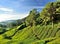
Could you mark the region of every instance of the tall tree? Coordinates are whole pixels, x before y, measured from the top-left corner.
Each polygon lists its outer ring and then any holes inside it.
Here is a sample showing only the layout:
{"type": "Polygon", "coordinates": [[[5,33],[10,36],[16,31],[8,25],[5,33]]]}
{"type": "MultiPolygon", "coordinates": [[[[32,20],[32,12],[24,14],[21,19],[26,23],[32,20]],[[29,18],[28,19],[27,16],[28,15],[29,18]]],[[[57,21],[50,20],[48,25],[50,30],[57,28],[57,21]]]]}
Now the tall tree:
{"type": "Polygon", "coordinates": [[[44,21],[46,25],[46,22],[51,21],[52,23],[52,27],[53,29],[53,24],[54,20],[53,22],[56,12],[55,14],[56,10],[56,7],[52,1],[52,3],[48,3],[41,13],[41,14],[43,21],[43,23],[44,21]]]}
{"type": "Polygon", "coordinates": [[[55,7],[53,2],[52,2],[49,9],[48,10],[49,15],[50,13],[50,18],[52,21],[52,27],[53,29],[54,25],[53,23],[54,23],[53,19],[54,21],[54,17],[56,13],[55,14],[56,10],[56,7],[55,7]]]}
{"type": "Polygon", "coordinates": [[[29,24],[31,26],[36,25],[36,18],[38,18],[39,14],[37,11],[37,9],[34,9],[30,11],[29,15],[26,19],[26,23],[27,27],[29,24]]]}

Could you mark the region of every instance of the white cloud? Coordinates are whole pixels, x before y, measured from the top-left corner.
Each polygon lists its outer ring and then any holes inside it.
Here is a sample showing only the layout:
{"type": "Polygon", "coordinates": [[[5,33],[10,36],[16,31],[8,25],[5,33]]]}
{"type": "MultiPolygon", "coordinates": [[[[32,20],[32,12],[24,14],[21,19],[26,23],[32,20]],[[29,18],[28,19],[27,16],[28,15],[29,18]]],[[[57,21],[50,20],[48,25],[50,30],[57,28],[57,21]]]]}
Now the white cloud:
{"type": "Polygon", "coordinates": [[[21,13],[14,13],[16,12],[12,9],[3,7],[0,7],[0,11],[6,12],[4,13],[0,13],[0,22],[8,20],[12,20],[21,19],[29,15],[27,14],[23,14],[25,13],[19,14],[21,13]]]}
{"type": "Polygon", "coordinates": [[[12,20],[21,19],[29,15],[27,14],[13,14],[15,15],[9,14],[1,14],[0,17],[0,22],[8,20],[12,20]]]}
{"type": "Polygon", "coordinates": [[[2,7],[0,7],[0,11],[9,12],[13,12],[13,9],[6,8],[2,7]]]}

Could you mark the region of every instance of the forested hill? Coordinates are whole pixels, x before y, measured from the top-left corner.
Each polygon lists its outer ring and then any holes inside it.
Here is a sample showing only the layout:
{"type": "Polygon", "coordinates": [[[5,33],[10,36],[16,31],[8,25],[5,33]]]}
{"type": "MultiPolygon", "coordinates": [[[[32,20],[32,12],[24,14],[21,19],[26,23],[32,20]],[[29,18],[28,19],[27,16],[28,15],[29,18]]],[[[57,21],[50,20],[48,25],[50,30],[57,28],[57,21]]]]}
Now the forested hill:
{"type": "Polygon", "coordinates": [[[37,9],[32,9],[29,13],[29,14],[25,19],[24,17],[23,23],[8,30],[4,30],[0,29],[0,44],[60,44],[60,2],[51,2],[49,3],[45,6],[41,12],[38,12],[37,9]]]}

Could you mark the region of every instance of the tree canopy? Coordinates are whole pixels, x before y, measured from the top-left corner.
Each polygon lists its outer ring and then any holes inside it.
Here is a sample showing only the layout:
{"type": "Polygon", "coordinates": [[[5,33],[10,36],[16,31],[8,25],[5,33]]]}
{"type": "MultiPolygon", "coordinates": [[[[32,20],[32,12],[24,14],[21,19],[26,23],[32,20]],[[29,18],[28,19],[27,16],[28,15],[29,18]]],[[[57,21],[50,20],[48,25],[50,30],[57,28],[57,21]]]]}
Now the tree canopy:
{"type": "Polygon", "coordinates": [[[32,26],[36,24],[36,20],[39,16],[39,11],[38,13],[37,9],[34,9],[30,11],[29,15],[26,19],[26,24],[27,26],[30,25],[32,26]]]}

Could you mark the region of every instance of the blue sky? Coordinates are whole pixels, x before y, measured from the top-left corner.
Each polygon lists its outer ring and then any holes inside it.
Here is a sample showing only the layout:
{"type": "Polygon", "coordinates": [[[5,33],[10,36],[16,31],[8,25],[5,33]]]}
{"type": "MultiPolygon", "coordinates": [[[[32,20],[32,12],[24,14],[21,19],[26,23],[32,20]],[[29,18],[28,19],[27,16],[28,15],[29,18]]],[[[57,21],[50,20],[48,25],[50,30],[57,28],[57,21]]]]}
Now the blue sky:
{"type": "Polygon", "coordinates": [[[3,21],[7,20],[11,20],[20,19],[26,17],[28,15],[29,11],[33,9],[34,8],[36,8],[41,11],[48,2],[54,2],[56,0],[0,0],[0,22],[3,21]]]}

